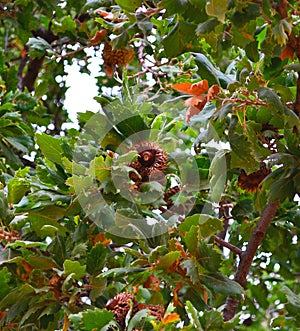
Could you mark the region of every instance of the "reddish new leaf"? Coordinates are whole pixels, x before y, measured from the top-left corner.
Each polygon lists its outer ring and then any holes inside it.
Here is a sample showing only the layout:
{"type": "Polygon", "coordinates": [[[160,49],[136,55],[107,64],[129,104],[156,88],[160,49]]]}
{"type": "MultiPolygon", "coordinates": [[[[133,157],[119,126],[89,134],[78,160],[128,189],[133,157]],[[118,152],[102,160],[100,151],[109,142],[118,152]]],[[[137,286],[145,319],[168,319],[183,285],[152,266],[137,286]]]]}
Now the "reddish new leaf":
{"type": "Polygon", "coordinates": [[[192,95],[198,96],[204,93],[208,90],[208,81],[206,80],[202,80],[202,81],[192,84],[188,82],[184,82],[177,84],[176,84],[171,87],[177,91],[192,95]]]}
{"type": "Polygon", "coordinates": [[[104,38],[106,35],[107,34],[107,30],[106,29],[102,29],[102,30],[97,31],[94,36],[90,39],[90,45],[97,45],[101,43],[104,39],[104,38]]]}

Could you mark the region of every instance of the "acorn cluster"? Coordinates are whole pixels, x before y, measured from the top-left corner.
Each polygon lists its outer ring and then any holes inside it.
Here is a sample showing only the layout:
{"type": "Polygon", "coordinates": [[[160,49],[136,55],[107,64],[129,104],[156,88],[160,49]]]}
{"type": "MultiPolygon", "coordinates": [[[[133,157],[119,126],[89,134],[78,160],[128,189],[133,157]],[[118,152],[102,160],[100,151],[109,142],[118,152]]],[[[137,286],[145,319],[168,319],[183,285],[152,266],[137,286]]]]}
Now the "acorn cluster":
{"type": "Polygon", "coordinates": [[[161,181],[164,179],[167,166],[168,162],[168,158],[162,148],[152,142],[144,141],[132,147],[132,149],[138,151],[138,157],[136,161],[130,163],[129,166],[135,169],[140,176],[139,176],[134,172],[130,172],[129,175],[130,179],[135,182],[136,186],[139,187],[142,183],[151,181],[149,180],[161,181]]]}
{"type": "Polygon", "coordinates": [[[154,317],[158,320],[162,320],[165,313],[164,307],[160,305],[149,305],[138,303],[134,295],[129,293],[120,293],[113,298],[108,301],[106,305],[106,309],[112,311],[114,314],[114,316],[121,328],[121,330],[125,330],[125,320],[128,313],[131,308],[131,316],[135,315],[139,310],[145,309],[149,310],[149,314],[154,317]]]}
{"type": "Polygon", "coordinates": [[[238,178],[238,186],[245,190],[245,191],[252,192],[259,190],[259,186],[262,181],[265,177],[271,173],[271,170],[267,168],[265,163],[263,162],[262,162],[259,170],[254,172],[247,175],[245,171],[242,169],[238,178]]]}
{"type": "Polygon", "coordinates": [[[111,77],[113,73],[116,69],[116,66],[124,67],[130,63],[133,60],[134,56],[134,52],[133,48],[129,47],[123,47],[119,49],[113,49],[111,45],[111,44],[106,42],[102,53],[102,57],[104,61],[104,65],[103,66],[108,76],[111,77]]]}

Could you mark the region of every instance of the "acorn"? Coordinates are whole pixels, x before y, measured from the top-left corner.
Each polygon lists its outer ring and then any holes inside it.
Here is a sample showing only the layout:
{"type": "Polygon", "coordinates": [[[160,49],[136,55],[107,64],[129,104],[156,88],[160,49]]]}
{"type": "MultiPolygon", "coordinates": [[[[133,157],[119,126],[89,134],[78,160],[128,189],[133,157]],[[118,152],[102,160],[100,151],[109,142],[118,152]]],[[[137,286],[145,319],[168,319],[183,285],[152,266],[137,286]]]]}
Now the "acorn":
{"type": "Polygon", "coordinates": [[[129,312],[131,306],[132,304],[132,310],[131,315],[133,316],[139,309],[138,304],[139,306],[138,302],[133,294],[122,292],[124,293],[120,293],[113,298],[108,301],[106,305],[106,309],[112,311],[114,314],[114,316],[121,328],[121,330],[125,330],[125,320],[128,312],[129,312]]]}
{"type": "Polygon", "coordinates": [[[145,182],[149,182],[151,180],[161,181],[164,177],[165,172],[167,167],[168,161],[167,157],[163,149],[153,142],[144,141],[140,143],[133,146],[131,150],[136,150],[138,153],[138,157],[136,161],[130,163],[129,166],[135,169],[139,174],[141,178],[139,178],[135,173],[131,172],[129,175],[130,179],[134,181],[136,184],[138,186],[145,182]]]}

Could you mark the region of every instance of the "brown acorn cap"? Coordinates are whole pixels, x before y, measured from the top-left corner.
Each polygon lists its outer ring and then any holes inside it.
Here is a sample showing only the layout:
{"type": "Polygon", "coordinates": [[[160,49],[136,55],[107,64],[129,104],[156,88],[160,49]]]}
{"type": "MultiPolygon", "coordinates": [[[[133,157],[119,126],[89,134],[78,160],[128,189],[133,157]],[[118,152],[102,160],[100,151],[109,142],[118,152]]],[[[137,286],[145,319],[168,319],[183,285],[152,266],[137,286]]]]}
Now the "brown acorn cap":
{"type": "MultiPolygon", "coordinates": [[[[136,150],[138,153],[138,159],[135,161],[130,163],[129,166],[133,168],[141,175],[141,179],[140,183],[149,181],[151,175],[151,179],[160,180],[167,167],[168,160],[166,155],[162,148],[160,148],[157,144],[148,141],[144,141],[140,143],[133,146],[131,150],[136,150]]],[[[137,183],[138,181],[136,174],[130,174],[130,178],[137,183]]]]}
{"type": "Polygon", "coordinates": [[[138,305],[138,303],[134,295],[129,293],[120,293],[113,298],[108,301],[106,305],[106,309],[112,311],[114,314],[114,316],[117,321],[120,325],[122,330],[126,329],[125,328],[125,322],[126,316],[130,309],[130,308],[132,304],[132,316],[139,310],[138,305]]]}

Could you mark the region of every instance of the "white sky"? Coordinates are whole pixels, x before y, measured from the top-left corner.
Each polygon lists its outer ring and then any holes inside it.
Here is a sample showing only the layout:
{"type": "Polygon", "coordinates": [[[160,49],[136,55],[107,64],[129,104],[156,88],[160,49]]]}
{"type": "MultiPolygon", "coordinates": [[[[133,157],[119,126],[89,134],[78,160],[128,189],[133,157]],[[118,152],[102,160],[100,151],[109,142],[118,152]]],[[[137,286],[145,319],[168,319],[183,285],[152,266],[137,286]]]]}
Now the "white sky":
{"type": "Polygon", "coordinates": [[[68,75],[66,79],[66,85],[69,87],[66,93],[66,99],[65,97],[64,107],[68,110],[69,116],[73,123],[64,126],[68,128],[73,127],[77,128],[77,112],[84,112],[88,110],[94,112],[99,111],[101,107],[100,107],[99,103],[94,100],[94,97],[98,95],[98,91],[96,83],[96,76],[98,76],[101,69],[102,59],[97,57],[93,57],[90,61],[88,68],[92,74],[90,75],[84,73],[80,73],[80,69],[79,64],[75,62],[70,66],[66,66],[66,72],[68,75]]]}

